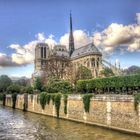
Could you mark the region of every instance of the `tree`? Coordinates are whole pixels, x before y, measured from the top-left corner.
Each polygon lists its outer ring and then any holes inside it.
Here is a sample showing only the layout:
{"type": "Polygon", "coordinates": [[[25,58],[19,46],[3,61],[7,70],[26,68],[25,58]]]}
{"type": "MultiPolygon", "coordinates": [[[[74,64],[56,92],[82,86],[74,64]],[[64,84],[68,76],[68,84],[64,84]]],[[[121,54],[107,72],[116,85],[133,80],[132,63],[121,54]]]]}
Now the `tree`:
{"type": "Polygon", "coordinates": [[[16,93],[20,93],[20,88],[22,88],[18,85],[15,84],[11,85],[7,88],[7,93],[11,94],[16,93]]]}
{"type": "Polygon", "coordinates": [[[33,94],[33,87],[29,86],[27,87],[26,88],[26,92],[30,94],[33,94]]]}
{"type": "Polygon", "coordinates": [[[105,77],[109,77],[114,76],[114,75],[113,71],[109,68],[106,68],[100,72],[101,75],[105,77]]]}
{"type": "Polygon", "coordinates": [[[66,57],[61,57],[61,58],[57,56],[52,56],[48,62],[47,63],[46,69],[48,73],[48,79],[53,79],[51,78],[59,79],[63,79],[66,74],[66,68],[68,67],[69,63],[69,59],[64,58],[66,57]]]}
{"type": "Polygon", "coordinates": [[[68,93],[72,91],[72,86],[68,81],[60,80],[51,80],[49,81],[48,82],[46,87],[46,91],[49,93],[58,93],[59,92],[64,93],[68,93]]]}
{"type": "Polygon", "coordinates": [[[41,81],[41,78],[37,77],[36,78],[34,84],[34,89],[41,91],[42,91],[43,85],[41,81]]]}
{"type": "Polygon", "coordinates": [[[86,67],[81,65],[81,67],[80,65],[76,73],[76,80],[78,80],[91,79],[92,77],[92,75],[91,70],[86,67]]]}
{"type": "Polygon", "coordinates": [[[6,92],[7,87],[11,85],[12,84],[12,80],[6,75],[1,75],[0,78],[0,91],[4,92],[5,90],[6,92]]]}

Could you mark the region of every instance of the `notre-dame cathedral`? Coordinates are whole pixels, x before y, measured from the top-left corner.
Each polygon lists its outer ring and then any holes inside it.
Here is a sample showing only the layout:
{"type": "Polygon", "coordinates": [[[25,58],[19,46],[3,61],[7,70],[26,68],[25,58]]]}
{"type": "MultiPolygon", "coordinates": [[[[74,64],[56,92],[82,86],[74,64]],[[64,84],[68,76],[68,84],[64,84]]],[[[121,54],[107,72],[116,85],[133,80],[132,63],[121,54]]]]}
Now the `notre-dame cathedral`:
{"type": "Polygon", "coordinates": [[[70,24],[69,43],[69,50],[67,50],[67,46],[63,45],[57,45],[52,48],[49,47],[48,44],[44,43],[38,43],[35,48],[35,60],[34,62],[35,66],[35,70],[33,75],[33,79],[38,76],[43,78],[45,81],[49,78],[47,77],[56,77],[60,79],[71,79],[73,74],[75,73],[79,66],[84,66],[90,70],[92,74],[92,77],[98,77],[100,72],[103,68],[102,67],[102,53],[98,50],[94,44],[95,43],[91,43],[80,47],[81,48],[76,49],[76,47],[74,43],[74,39],[72,25],[72,17],[70,13],[70,24]]]}

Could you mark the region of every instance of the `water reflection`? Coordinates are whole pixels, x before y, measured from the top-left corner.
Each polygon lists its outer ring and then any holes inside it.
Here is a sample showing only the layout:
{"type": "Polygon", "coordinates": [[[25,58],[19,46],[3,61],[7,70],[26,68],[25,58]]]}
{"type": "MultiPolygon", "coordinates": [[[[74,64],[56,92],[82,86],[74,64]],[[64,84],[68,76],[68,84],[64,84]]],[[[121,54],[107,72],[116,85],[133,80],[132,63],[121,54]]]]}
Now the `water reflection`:
{"type": "Polygon", "coordinates": [[[83,124],[68,121],[64,120],[60,120],[50,117],[35,114],[27,112],[23,112],[18,110],[13,110],[10,108],[6,108],[0,107],[0,140],[139,140],[140,138],[138,137],[132,136],[109,130],[102,129],[97,127],[90,126],[83,124]]]}

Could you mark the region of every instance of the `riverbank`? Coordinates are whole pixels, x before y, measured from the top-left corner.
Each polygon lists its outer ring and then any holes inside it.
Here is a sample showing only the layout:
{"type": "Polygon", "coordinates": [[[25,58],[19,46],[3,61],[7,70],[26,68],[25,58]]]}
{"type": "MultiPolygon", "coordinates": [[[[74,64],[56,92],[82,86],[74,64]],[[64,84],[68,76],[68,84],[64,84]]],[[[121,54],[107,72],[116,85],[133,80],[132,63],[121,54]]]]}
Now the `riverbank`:
{"type": "MultiPolygon", "coordinates": [[[[134,100],[132,96],[124,95],[118,95],[108,96],[103,95],[92,97],[90,103],[90,108],[89,113],[85,112],[82,97],[79,95],[70,95],[67,100],[67,114],[64,113],[64,107],[65,107],[63,98],[61,98],[61,102],[59,114],[59,118],[60,118],[73,121],[80,122],[87,124],[94,125],[102,127],[119,131],[140,136],[140,106],[138,106],[138,110],[136,111],[134,107],[134,100]]],[[[40,97],[37,95],[28,95],[28,106],[27,111],[28,111],[40,114],[47,115],[54,117],[57,117],[55,106],[52,101],[50,99],[50,103],[46,105],[44,111],[42,108],[38,99],[40,97]]],[[[18,95],[17,98],[16,104],[16,108],[19,109],[23,110],[24,99],[25,99],[24,95],[18,95]]],[[[7,95],[6,98],[6,106],[12,107],[12,100],[11,95],[7,95]]]]}

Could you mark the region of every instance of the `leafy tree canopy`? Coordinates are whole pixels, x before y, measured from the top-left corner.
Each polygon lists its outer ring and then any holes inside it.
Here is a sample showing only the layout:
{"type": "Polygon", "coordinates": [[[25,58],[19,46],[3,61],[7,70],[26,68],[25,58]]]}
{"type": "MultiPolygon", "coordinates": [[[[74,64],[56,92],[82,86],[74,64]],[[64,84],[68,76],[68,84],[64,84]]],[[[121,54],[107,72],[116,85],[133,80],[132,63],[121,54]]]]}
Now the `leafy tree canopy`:
{"type": "Polygon", "coordinates": [[[0,91],[3,91],[1,92],[6,91],[7,87],[11,85],[12,84],[12,80],[6,75],[1,75],[0,78],[0,91]]]}

